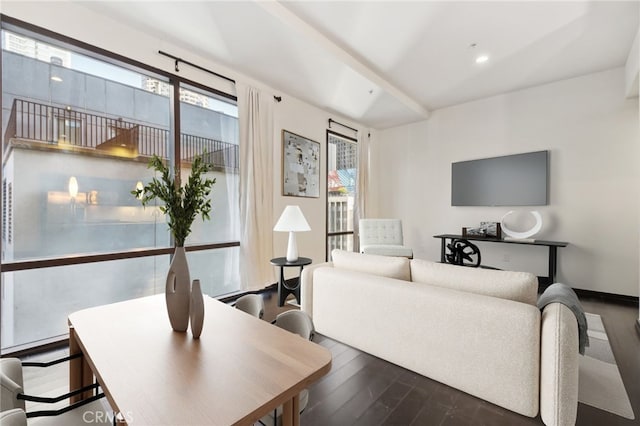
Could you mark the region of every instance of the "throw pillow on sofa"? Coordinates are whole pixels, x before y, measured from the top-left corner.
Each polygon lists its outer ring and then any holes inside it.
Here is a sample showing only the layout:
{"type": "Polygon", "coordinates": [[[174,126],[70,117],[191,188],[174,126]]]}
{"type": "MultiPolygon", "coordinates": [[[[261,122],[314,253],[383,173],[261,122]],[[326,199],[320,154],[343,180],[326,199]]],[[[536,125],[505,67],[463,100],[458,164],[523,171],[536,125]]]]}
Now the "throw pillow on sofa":
{"type": "Polygon", "coordinates": [[[332,254],[333,267],[360,272],[368,273],[380,276],[398,279],[407,281],[411,281],[409,259],[404,257],[395,257],[376,255],[363,254],[336,249],[333,249],[332,254]]]}
{"type": "Polygon", "coordinates": [[[410,268],[412,282],[422,283],[501,298],[529,304],[536,305],[538,284],[537,277],[531,273],[474,268],[440,263],[418,259],[412,259],[410,268]]]}

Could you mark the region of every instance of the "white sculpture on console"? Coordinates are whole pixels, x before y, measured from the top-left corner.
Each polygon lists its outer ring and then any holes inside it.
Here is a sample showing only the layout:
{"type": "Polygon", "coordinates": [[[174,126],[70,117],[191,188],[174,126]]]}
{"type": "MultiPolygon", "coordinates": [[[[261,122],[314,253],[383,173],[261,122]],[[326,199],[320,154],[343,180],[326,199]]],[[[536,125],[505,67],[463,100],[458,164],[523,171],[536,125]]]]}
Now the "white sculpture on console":
{"type": "Polygon", "coordinates": [[[502,232],[508,236],[504,240],[526,240],[533,241],[532,237],[540,231],[542,227],[542,218],[541,214],[537,211],[530,211],[530,213],[534,218],[536,222],[534,226],[530,229],[522,232],[514,231],[508,228],[505,223],[505,219],[509,216],[515,212],[513,210],[506,213],[501,219],[500,223],[502,232]]]}

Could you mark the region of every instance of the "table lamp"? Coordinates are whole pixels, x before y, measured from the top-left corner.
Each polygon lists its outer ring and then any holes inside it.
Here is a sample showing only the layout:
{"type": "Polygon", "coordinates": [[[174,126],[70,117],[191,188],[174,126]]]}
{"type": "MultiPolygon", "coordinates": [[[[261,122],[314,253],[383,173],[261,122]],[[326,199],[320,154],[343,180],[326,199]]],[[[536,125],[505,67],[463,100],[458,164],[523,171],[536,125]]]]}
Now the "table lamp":
{"type": "Polygon", "coordinates": [[[298,260],[298,253],[295,232],[299,232],[310,231],[311,229],[298,205],[288,205],[284,210],[274,228],[274,231],[289,232],[289,238],[286,258],[288,262],[293,262],[298,260]]]}

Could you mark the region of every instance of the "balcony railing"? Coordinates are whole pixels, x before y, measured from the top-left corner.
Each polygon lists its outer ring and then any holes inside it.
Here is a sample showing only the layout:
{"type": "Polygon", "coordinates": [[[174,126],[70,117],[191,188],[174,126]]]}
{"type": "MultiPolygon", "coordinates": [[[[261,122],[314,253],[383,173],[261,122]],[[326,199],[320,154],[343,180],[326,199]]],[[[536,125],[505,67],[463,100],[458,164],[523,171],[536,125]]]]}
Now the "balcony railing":
{"type": "MultiPolygon", "coordinates": [[[[169,140],[169,130],[145,125],[117,118],[112,118],[19,99],[14,99],[4,139],[6,146],[13,140],[18,139],[56,145],[92,149],[124,157],[135,158],[141,156],[149,157],[155,154],[163,158],[168,158],[169,140]]],[[[239,165],[238,145],[208,138],[185,134],[180,134],[181,161],[190,161],[195,155],[207,152],[206,160],[214,167],[229,169],[237,172],[239,165]]]]}

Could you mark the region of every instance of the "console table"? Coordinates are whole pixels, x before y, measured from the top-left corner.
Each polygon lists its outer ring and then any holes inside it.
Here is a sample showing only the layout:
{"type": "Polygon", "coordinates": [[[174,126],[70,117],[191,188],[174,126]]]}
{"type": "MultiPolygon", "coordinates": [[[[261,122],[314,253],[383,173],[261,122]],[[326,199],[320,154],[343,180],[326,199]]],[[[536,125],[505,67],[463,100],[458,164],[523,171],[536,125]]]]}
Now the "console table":
{"type": "Polygon", "coordinates": [[[461,239],[471,241],[478,241],[492,243],[516,244],[523,245],[544,246],[548,247],[548,276],[538,276],[539,284],[546,287],[554,282],[557,269],[557,247],[565,247],[569,244],[567,242],[563,242],[540,240],[531,241],[511,240],[497,239],[499,238],[482,237],[466,236],[451,234],[440,234],[433,237],[441,239],[441,262],[446,263],[445,255],[446,253],[447,240],[461,239]]]}

